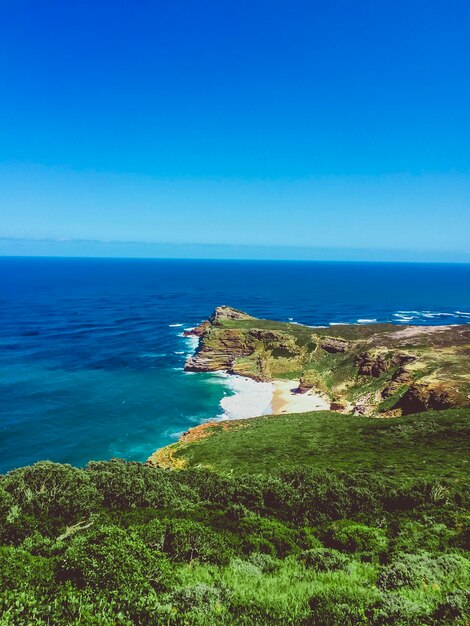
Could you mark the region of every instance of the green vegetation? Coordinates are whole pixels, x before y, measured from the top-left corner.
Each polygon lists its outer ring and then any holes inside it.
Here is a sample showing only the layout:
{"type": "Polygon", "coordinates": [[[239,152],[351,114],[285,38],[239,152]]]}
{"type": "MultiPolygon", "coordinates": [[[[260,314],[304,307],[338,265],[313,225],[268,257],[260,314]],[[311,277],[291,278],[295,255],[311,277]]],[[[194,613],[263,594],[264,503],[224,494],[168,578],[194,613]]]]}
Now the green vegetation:
{"type": "Polygon", "coordinates": [[[222,428],[208,427],[206,435],[179,451],[192,466],[178,472],[119,460],[91,463],[84,469],[46,462],[15,470],[0,478],[0,626],[43,625],[254,625],[330,626],[338,625],[468,625],[470,576],[470,517],[465,429],[469,427],[470,411],[454,410],[393,420],[376,420],[335,414],[284,416],[251,419],[222,428]],[[217,472],[201,466],[209,463],[217,472]]]}
{"type": "Polygon", "coordinates": [[[470,327],[456,326],[430,330],[387,325],[353,326],[317,329],[256,319],[228,307],[219,307],[210,319],[194,331],[201,339],[200,350],[186,365],[194,371],[227,370],[261,379],[297,377],[302,391],[314,386],[327,392],[342,412],[322,412],[264,417],[234,422],[207,423],[188,432],[178,443],[156,452],[146,465],[118,460],[90,463],[83,469],[44,461],[0,476],[0,626],[210,626],[356,626],[467,626],[470,613],[470,480],[468,471],[470,422],[468,368],[470,327]],[[394,419],[378,419],[350,414],[364,412],[394,419]]]}
{"type": "Polygon", "coordinates": [[[208,428],[205,424],[200,437],[191,437],[188,443],[184,437],[177,443],[156,453],[152,459],[157,463],[162,459],[169,458],[168,466],[204,467],[228,473],[233,471],[247,473],[253,471],[268,474],[286,469],[294,469],[300,466],[326,470],[332,467],[345,471],[374,471],[406,481],[418,475],[429,480],[443,477],[457,479],[470,470],[470,409],[451,409],[446,411],[427,412],[401,418],[387,419],[372,419],[367,417],[346,415],[328,411],[260,417],[248,420],[213,422],[208,428]],[[168,449],[172,454],[167,457],[168,449]]]}

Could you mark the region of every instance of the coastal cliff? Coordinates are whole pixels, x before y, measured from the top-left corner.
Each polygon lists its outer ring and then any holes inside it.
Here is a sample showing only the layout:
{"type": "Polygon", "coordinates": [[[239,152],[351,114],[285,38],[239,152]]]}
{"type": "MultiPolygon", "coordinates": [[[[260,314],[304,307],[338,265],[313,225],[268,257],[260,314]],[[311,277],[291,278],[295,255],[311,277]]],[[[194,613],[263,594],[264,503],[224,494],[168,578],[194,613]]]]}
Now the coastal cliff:
{"type": "Polygon", "coordinates": [[[199,337],[199,346],[194,355],[188,357],[185,367],[186,371],[205,372],[221,370],[263,381],[270,381],[281,378],[299,380],[298,392],[303,393],[311,389],[327,394],[332,400],[332,409],[351,413],[368,415],[375,414],[392,417],[428,410],[437,410],[470,405],[470,325],[434,326],[400,326],[389,324],[348,325],[320,328],[260,319],[228,306],[216,307],[210,318],[188,333],[199,337]]]}

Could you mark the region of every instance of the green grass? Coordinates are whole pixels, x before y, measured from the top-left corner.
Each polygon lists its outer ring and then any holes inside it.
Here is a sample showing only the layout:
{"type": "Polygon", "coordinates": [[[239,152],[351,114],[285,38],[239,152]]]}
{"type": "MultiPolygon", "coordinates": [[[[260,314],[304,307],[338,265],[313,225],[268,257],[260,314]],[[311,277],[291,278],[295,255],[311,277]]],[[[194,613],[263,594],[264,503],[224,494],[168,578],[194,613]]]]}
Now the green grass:
{"type": "Polygon", "coordinates": [[[356,324],[322,327],[308,326],[292,323],[281,322],[256,318],[245,320],[224,320],[219,327],[226,328],[232,328],[248,330],[254,328],[258,328],[268,330],[277,330],[292,333],[295,337],[308,339],[312,333],[324,336],[328,336],[354,340],[361,339],[365,339],[380,333],[392,332],[397,330],[397,326],[392,324],[373,324],[363,325],[356,324]]]}
{"type": "Polygon", "coordinates": [[[447,411],[423,413],[398,419],[374,419],[328,412],[320,412],[262,417],[213,426],[208,437],[191,444],[176,444],[176,457],[185,459],[189,466],[206,466],[222,472],[252,472],[269,474],[277,470],[304,466],[322,469],[333,468],[346,471],[361,470],[372,470],[390,475],[413,478],[420,476],[424,478],[440,477],[457,478],[468,471],[470,455],[470,409],[452,409],[447,411]]]}

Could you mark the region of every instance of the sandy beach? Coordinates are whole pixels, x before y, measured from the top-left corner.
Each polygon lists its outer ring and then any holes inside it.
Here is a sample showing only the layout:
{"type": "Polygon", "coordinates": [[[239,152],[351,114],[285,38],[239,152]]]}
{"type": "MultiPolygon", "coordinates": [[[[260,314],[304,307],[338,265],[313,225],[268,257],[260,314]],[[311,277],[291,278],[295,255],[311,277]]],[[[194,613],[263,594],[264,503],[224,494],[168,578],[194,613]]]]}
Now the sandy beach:
{"type": "Polygon", "coordinates": [[[275,380],[272,402],[272,414],[291,413],[299,413],[320,410],[329,410],[330,402],[328,398],[311,390],[302,394],[297,392],[299,381],[295,380],[275,380]]]}
{"type": "Polygon", "coordinates": [[[223,377],[225,383],[231,390],[232,394],[226,396],[220,401],[224,419],[241,419],[264,415],[288,413],[299,413],[320,410],[329,410],[330,402],[326,396],[316,393],[312,390],[302,394],[297,392],[299,380],[276,380],[272,382],[259,382],[249,378],[235,375],[229,375],[223,372],[218,372],[217,375],[223,377]]]}

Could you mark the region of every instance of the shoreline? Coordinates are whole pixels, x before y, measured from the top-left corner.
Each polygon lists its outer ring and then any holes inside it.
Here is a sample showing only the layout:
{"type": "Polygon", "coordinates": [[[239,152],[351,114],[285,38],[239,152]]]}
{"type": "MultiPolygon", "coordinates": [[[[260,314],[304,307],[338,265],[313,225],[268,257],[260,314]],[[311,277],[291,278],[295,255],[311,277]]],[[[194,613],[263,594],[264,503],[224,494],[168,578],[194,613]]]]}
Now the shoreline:
{"type": "MultiPolygon", "coordinates": [[[[223,397],[220,402],[221,414],[208,420],[218,419],[223,420],[249,419],[254,417],[325,410],[330,410],[331,401],[326,394],[311,389],[304,393],[298,391],[300,380],[296,379],[277,379],[267,382],[259,381],[249,377],[236,374],[231,374],[225,370],[211,372],[222,379],[224,384],[232,393],[223,397]]],[[[190,350],[186,353],[193,356],[200,344],[200,334],[194,334],[196,327],[187,327],[179,336],[183,337],[188,341],[190,350]]]]}
{"type": "Polygon", "coordinates": [[[260,382],[248,377],[230,374],[221,371],[217,374],[224,378],[224,382],[233,393],[222,398],[220,405],[223,412],[218,418],[231,420],[242,419],[248,419],[253,417],[284,414],[289,413],[300,413],[330,409],[330,400],[323,394],[310,390],[304,393],[298,393],[299,380],[291,379],[276,379],[270,382],[260,382]]]}
{"type": "Polygon", "coordinates": [[[330,410],[330,401],[325,394],[322,394],[311,389],[304,393],[298,392],[299,380],[274,380],[274,388],[272,403],[272,414],[276,415],[286,413],[299,413],[323,410],[330,410]]]}

